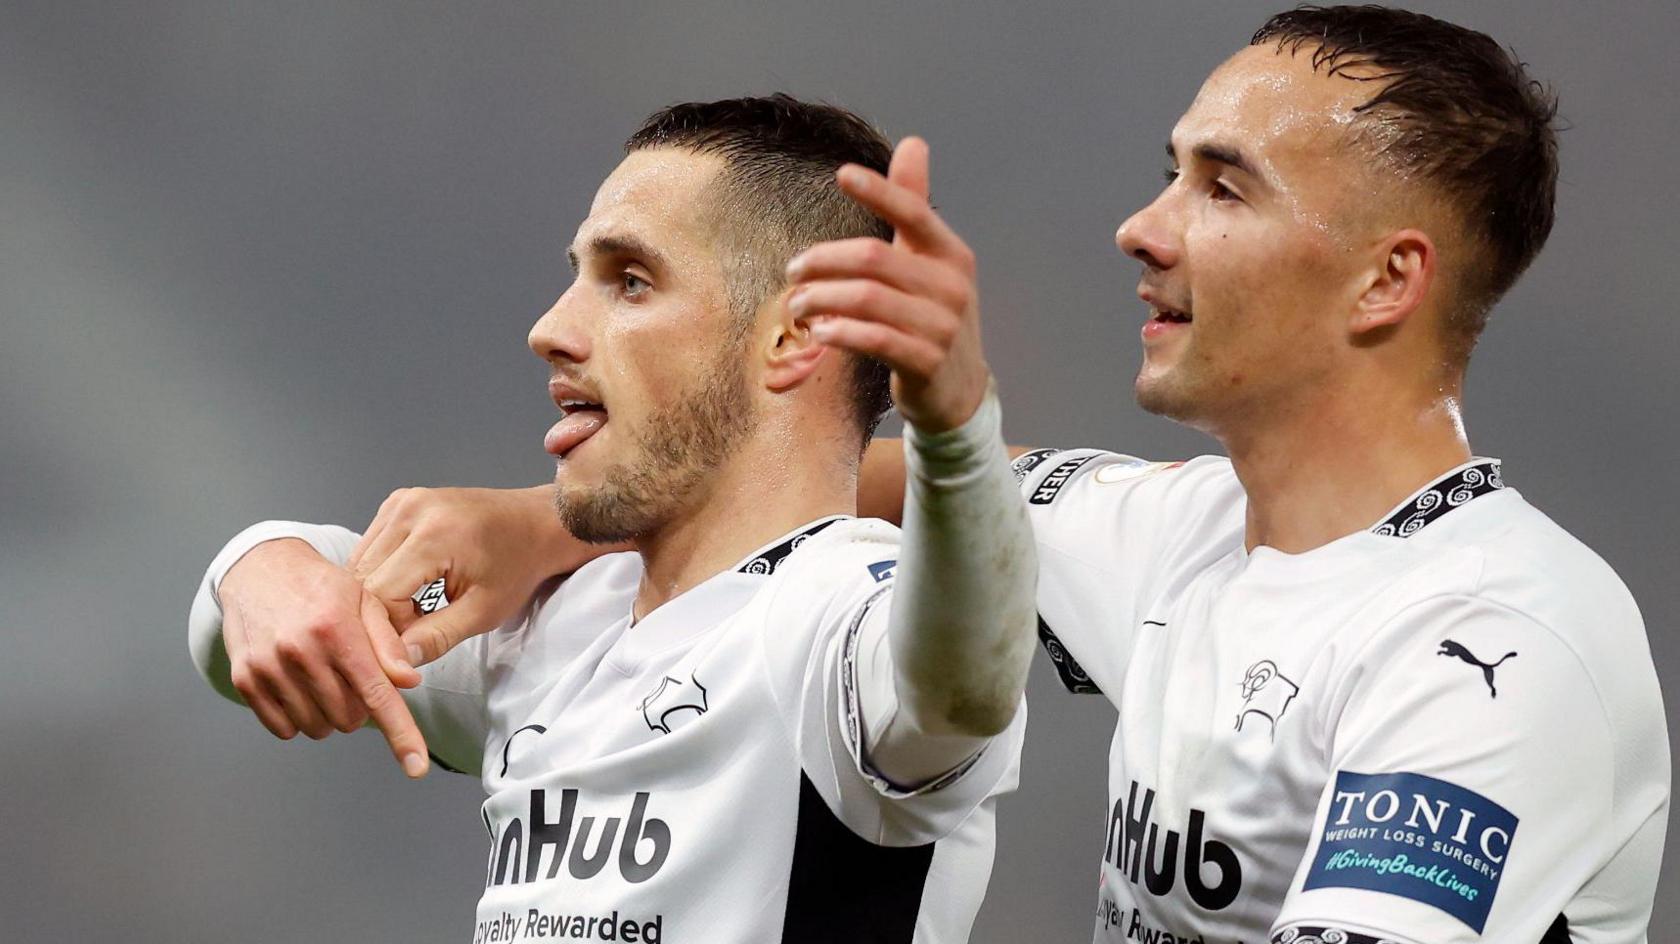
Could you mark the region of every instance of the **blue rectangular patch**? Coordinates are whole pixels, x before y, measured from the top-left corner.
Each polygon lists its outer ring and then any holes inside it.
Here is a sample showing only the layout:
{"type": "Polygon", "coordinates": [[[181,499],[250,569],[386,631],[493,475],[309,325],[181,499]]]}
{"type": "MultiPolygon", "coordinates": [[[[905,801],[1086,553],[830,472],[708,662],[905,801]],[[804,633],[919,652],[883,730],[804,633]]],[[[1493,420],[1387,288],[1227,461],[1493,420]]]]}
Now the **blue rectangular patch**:
{"type": "Polygon", "coordinates": [[[868,569],[874,579],[877,583],[882,582],[895,576],[897,560],[893,559],[881,561],[868,565],[868,569]]]}
{"type": "Polygon", "coordinates": [[[1430,905],[1450,914],[1480,934],[1485,926],[1518,821],[1510,811],[1479,794],[1446,781],[1414,773],[1365,774],[1343,771],[1337,773],[1335,789],[1313,864],[1304,882],[1304,889],[1339,887],[1366,889],[1400,896],[1430,905]]]}

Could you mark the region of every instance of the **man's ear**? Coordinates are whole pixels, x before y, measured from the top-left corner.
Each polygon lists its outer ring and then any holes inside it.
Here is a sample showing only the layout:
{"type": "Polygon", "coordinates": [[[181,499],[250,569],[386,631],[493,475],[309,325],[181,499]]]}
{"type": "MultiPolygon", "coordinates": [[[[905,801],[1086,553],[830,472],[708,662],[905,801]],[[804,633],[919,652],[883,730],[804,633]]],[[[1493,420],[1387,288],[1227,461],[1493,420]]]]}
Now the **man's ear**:
{"type": "Polygon", "coordinates": [[[1389,235],[1380,246],[1381,255],[1371,269],[1358,298],[1349,325],[1350,332],[1356,336],[1371,336],[1370,332],[1398,327],[1423,305],[1436,275],[1438,258],[1435,246],[1427,234],[1418,229],[1404,229],[1389,235]]]}
{"type": "Polygon", "coordinates": [[[813,340],[806,319],[794,319],[787,309],[785,292],[770,302],[774,307],[763,342],[765,375],[764,380],[766,387],[773,391],[779,392],[791,389],[804,382],[815,373],[830,348],[813,340]]]}

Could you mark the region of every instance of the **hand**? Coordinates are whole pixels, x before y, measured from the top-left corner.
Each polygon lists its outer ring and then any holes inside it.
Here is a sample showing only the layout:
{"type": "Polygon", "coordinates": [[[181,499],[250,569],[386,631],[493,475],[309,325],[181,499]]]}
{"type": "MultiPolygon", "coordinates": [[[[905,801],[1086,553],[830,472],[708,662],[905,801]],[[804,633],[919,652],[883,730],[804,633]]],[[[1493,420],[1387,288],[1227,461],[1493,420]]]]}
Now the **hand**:
{"type": "Polygon", "coordinates": [[[425,775],[428,753],[423,736],[394,684],[406,688],[419,684],[420,674],[405,660],[402,643],[381,606],[348,572],[326,561],[305,541],[289,539],[261,543],[225,574],[218,591],[224,613],[223,638],[230,659],[232,684],[267,729],[283,740],[302,732],[317,740],[334,730],[353,732],[371,716],[387,738],[392,751],[410,778],[425,775]]]}
{"type": "Polygon", "coordinates": [[[846,165],[836,173],[841,190],[895,228],[891,244],[870,237],[820,243],[792,259],[787,276],[794,287],[787,304],[795,318],[807,318],[814,340],[882,359],[893,369],[892,385],[895,403],[906,420],[925,433],[943,432],[965,424],[982,402],[990,379],[980,340],[974,254],[928,204],[928,147],[923,140],[911,136],[897,146],[886,177],[859,165],[846,165]]]}
{"type": "Polygon", "coordinates": [[[348,569],[379,602],[401,635],[410,662],[418,666],[435,660],[465,639],[491,630],[515,614],[543,581],[617,548],[585,544],[569,535],[554,512],[552,486],[516,490],[474,488],[400,489],[387,498],[348,561],[348,569]],[[442,576],[450,606],[421,617],[411,599],[416,589],[442,576]]]}

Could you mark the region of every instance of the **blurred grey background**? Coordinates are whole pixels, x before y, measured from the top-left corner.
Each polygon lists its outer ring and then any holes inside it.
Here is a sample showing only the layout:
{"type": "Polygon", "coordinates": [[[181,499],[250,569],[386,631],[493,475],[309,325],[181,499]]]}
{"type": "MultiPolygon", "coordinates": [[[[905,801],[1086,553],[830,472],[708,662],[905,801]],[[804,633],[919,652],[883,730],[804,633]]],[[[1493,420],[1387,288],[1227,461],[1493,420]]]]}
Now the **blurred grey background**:
{"type": "MultiPolygon", "coordinates": [[[[482,3],[0,2],[0,803],[0,941],[467,941],[485,857],[477,781],[445,774],[406,783],[374,734],[281,744],[202,685],[184,655],[184,613],[208,557],[240,526],[266,516],[365,524],[389,489],[406,484],[529,485],[552,474],[539,443],[553,413],[524,333],[569,279],[563,249],[625,137],[646,113],[669,102],[784,90],[857,108],[895,137],[917,131],[933,143],[935,200],[980,253],[987,332],[1016,443],[1101,445],[1161,457],[1208,451],[1211,442],[1138,412],[1129,399],[1142,312],[1132,293],[1137,271],[1111,244],[1115,226],[1159,189],[1162,141],[1205,75],[1275,9],[1269,4],[1072,2],[482,3]]],[[[1673,709],[1680,707],[1680,581],[1675,580],[1676,299],[1678,6],[1666,0],[1614,6],[1553,1],[1420,5],[1508,42],[1560,91],[1566,120],[1558,225],[1547,250],[1501,308],[1471,371],[1468,407],[1474,446],[1506,460],[1507,480],[1609,559],[1640,600],[1673,709]]],[[[1023,787],[1005,806],[993,889],[973,939],[981,944],[1090,940],[1111,711],[1102,699],[1066,696],[1039,664],[1023,787]]],[[[1670,863],[1651,940],[1680,941],[1680,871],[1670,863]]]]}

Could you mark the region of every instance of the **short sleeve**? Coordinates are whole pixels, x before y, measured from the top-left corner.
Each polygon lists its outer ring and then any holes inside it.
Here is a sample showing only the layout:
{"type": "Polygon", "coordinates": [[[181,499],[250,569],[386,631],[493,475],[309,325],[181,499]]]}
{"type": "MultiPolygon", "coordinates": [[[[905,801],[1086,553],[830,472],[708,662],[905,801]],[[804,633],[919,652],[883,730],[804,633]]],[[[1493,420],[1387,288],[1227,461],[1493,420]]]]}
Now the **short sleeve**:
{"type": "MultiPolygon", "coordinates": [[[[894,784],[869,764],[865,734],[869,721],[897,707],[883,700],[880,680],[891,672],[886,632],[896,574],[896,543],[862,540],[797,555],[775,578],[780,584],[772,598],[765,636],[773,688],[789,719],[802,770],[838,818],[854,833],[878,845],[909,846],[934,842],[950,834],[992,796],[1014,789],[1026,719],[1024,702],[1007,729],[990,739],[975,739],[974,749],[950,770],[919,784],[894,784]]],[[[855,523],[853,529],[891,526],[855,523]]]]}
{"type": "Polygon", "coordinates": [[[1274,943],[1339,933],[1350,944],[1364,940],[1440,944],[1482,941],[1540,941],[1578,889],[1608,861],[1613,782],[1611,741],[1605,709],[1583,664],[1557,634],[1520,613],[1474,597],[1444,596],[1411,606],[1377,633],[1342,678],[1346,700],[1331,730],[1330,769],[1307,852],[1272,932],[1274,943]]]}
{"type": "Polygon", "coordinates": [[[1227,460],[1207,456],[1185,462],[1156,462],[1094,449],[1057,450],[1043,449],[1022,454],[1014,462],[1038,545],[1040,640],[1069,691],[1118,695],[1136,629],[1153,599],[1164,589],[1166,578],[1200,556],[1221,554],[1240,536],[1243,495],[1227,460]]]}

